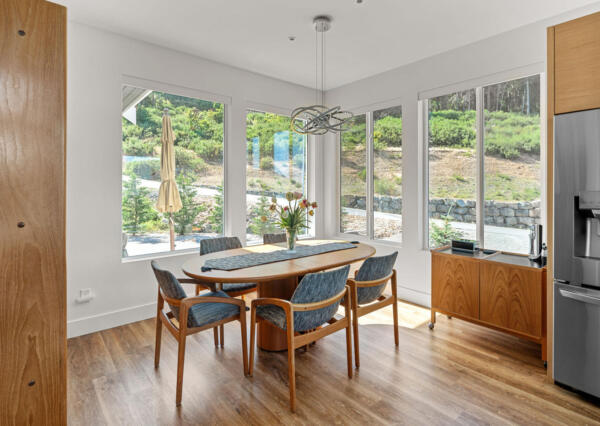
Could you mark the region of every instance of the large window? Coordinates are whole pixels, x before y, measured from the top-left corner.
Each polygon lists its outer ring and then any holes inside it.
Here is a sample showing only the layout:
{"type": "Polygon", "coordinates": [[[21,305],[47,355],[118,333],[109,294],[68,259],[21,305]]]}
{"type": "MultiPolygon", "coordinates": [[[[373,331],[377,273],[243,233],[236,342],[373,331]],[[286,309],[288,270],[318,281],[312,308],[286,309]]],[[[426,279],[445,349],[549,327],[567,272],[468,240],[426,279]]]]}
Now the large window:
{"type": "Polygon", "coordinates": [[[401,106],[373,111],[373,134],[374,166],[373,173],[374,195],[373,205],[374,215],[374,238],[399,242],[402,242],[402,111],[401,106]]]}
{"type": "Polygon", "coordinates": [[[541,222],[540,113],[540,76],[536,75],[427,100],[428,126],[429,242],[431,248],[441,246],[456,238],[479,240],[479,244],[486,248],[521,253],[529,252],[529,226],[541,222]]]}
{"type": "Polygon", "coordinates": [[[125,85],[122,90],[122,241],[123,257],[171,251],[170,220],[172,216],[174,235],[174,249],[178,250],[198,247],[201,238],[223,234],[223,184],[224,104],[217,103],[125,85]],[[157,202],[161,179],[161,137],[165,110],[169,116],[172,124],[176,170],[175,174],[182,207],[171,214],[159,212],[157,202]]]}
{"type": "Polygon", "coordinates": [[[366,118],[364,114],[355,116],[349,129],[340,135],[340,169],[341,209],[340,214],[341,218],[340,231],[344,233],[363,235],[367,236],[367,226],[366,203],[367,189],[366,185],[367,179],[367,154],[366,131],[366,118]]]}
{"type": "MultiPolygon", "coordinates": [[[[263,233],[284,232],[274,225],[275,218],[273,213],[269,209],[273,196],[279,205],[288,205],[285,196],[286,192],[300,192],[307,198],[307,137],[290,131],[290,117],[257,111],[248,111],[246,121],[247,155],[247,180],[246,203],[247,207],[246,222],[247,244],[261,244],[263,233]]],[[[311,231],[304,230],[305,234],[311,231]]]]}
{"type": "Polygon", "coordinates": [[[371,239],[388,240],[398,242],[402,242],[402,114],[401,105],[355,116],[348,131],[342,133],[340,137],[340,232],[365,236],[371,239]]]}
{"type": "Polygon", "coordinates": [[[477,191],[476,187],[477,173],[476,144],[476,119],[475,114],[476,102],[475,89],[433,98],[428,100],[428,146],[429,229],[429,240],[432,247],[444,246],[452,239],[461,238],[476,239],[476,205],[477,191]]]}
{"type": "Polygon", "coordinates": [[[529,253],[528,227],[541,221],[541,198],[540,135],[540,76],[534,76],[489,86],[483,88],[485,110],[484,115],[484,151],[484,173],[485,212],[484,239],[486,248],[525,253],[529,253]]]}

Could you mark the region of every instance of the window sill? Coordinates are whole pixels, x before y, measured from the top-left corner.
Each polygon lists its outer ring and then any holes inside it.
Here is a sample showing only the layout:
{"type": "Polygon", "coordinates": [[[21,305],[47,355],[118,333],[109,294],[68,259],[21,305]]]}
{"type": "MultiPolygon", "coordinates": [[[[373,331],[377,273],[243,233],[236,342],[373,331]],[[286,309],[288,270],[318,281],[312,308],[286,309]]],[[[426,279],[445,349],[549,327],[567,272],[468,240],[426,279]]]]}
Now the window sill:
{"type": "Polygon", "coordinates": [[[130,263],[134,262],[143,261],[153,260],[165,258],[176,257],[193,254],[199,254],[199,248],[190,248],[188,249],[177,250],[170,252],[166,252],[152,253],[140,255],[121,258],[121,263],[130,263]]]}
{"type": "Polygon", "coordinates": [[[342,239],[348,241],[358,241],[362,243],[369,244],[374,244],[383,245],[396,248],[403,248],[402,242],[391,241],[387,240],[371,240],[365,236],[354,234],[337,234],[336,238],[342,239]]]}

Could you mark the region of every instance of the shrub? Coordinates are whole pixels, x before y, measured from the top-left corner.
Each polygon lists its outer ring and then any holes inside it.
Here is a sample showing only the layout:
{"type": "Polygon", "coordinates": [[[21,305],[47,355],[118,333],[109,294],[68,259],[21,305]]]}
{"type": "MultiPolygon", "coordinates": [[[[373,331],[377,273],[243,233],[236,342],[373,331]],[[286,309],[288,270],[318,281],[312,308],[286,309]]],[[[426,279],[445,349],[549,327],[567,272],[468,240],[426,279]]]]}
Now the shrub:
{"type": "Polygon", "coordinates": [[[126,164],[124,174],[129,175],[134,174],[138,177],[142,179],[149,180],[160,180],[160,159],[155,158],[151,159],[138,160],[132,161],[126,164]]]}
{"type": "Polygon", "coordinates": [[[443,246],[449,244],[451,240],[456,239],[460,239],[464,237],[461,231],[454,229],[450,223],[451,215],[450,217],[451,207],[447,215],[442,216],[443,224],[439,225],[434,222],[431,222],[430,235],[430,247],[438,247],[443,246]]]}
{"type": "Polygon", "coordinates": [[[359,171],[357,175],[360,180],[363,181],[366,179],[366,168],[363,168],[363,169],[359,171]]]}
{"type": "Polygon", "coordinates": [[[192,187],[193,178],[186,174],[181,174],[177,176],[178,188],[182,204],[182,208],[173,214],[175,225],[175,230],[179,235],[183,235],[191,229],[197,222],[197,218],[200,213],[206,210],[206,207],[195,199],[197,193],[196,188],[192,187]]]}
{"type": "Polygon", "coordinates": [[[135,235],[141,231],[143,224],[150,221],[154,221],[159,219],[159,215],[153,208],[152,203],[149,197],[149,190],[142,186],[135,173],[131,173],[128,180],[123,183],[122,210],[123,229],[133,235],[135,235]]]}
{"type": "Polygon", "coordinates": [[[273,170],[274,166],[274,162],[272,157],[262,157],[260,161],[260,169],[263,170],[273,170]]]}
{"type": "Polygon", "coordinates": [[[374,148],[377,150],[381,150],[387,147],[402,147],[402,119],[398,117],[388,116],[375,121],[373,137],[374,137],[374,148]]]}
{"type": "Polygon", "coordinates": [[[123,141],[123,151],[124,155],[135,156],[152,156],[155,148],[158,144],[155,139],[147,139],[141,140],[135,136],[131,136],[123,141]]]}
{"type": "Polygon", "coordinates": [[[175,152],[176,168],[178,175],[187,174],[191,176],[195,176],[203,174],[208,170],[208,166],[203,159],[198,157],[194,151],[177,146],[176,145],[175,152]]]}
{"type": "Polygon", "coordinates": [[[398,188],[397,183],[391,180],[386,180],[374,179],[374,189],[376,194],[383,195],[397,195],[401,193],[401,188],[398,188]]]}
{"type": "Polygon", "coordinates": [[[187,147],[192,150],[200,157],[207,162],[222,162],[223,156],[223,145],[222,141],[214,140],[206,140],[196,139],[187,144],[187,147]]]}

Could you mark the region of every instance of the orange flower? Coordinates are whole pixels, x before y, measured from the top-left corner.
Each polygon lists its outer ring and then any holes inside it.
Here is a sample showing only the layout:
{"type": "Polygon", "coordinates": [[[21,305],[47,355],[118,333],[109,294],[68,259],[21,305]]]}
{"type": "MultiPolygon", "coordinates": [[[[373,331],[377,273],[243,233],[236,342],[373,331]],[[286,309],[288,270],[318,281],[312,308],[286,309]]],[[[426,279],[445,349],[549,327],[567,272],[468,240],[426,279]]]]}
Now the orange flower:
{"type": "Polygon", "coordinates": [[[313,202],[311,205],[313,209],[318,207],[317,202],[313,202]]]}
{"type": "Polygon", "coordinates": [[[308,212],[310,216],[314,216],[314,210],[311,210],[308,212]]]}
{"type": "Polygon", "coordinates": [[[263,215],[263,216],[260,217],[261,222],[265,222],[267,221],[267,217],[263,215]]]}

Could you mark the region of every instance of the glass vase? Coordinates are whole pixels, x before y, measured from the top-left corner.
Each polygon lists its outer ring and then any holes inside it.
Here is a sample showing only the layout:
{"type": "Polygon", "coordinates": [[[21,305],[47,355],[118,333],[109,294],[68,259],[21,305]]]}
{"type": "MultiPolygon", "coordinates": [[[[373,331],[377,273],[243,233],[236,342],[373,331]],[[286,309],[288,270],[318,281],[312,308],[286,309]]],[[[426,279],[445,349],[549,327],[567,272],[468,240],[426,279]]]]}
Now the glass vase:
{"type": "Polygon", "coordinates": [[[290,228],[286,229],[286,238],[288,251],[291,253],[295,253],[296,252],[295,248],[296,248],[297,233],[297,229],[288,229],[290,228]]]}

